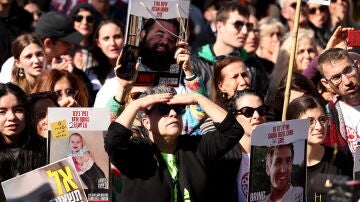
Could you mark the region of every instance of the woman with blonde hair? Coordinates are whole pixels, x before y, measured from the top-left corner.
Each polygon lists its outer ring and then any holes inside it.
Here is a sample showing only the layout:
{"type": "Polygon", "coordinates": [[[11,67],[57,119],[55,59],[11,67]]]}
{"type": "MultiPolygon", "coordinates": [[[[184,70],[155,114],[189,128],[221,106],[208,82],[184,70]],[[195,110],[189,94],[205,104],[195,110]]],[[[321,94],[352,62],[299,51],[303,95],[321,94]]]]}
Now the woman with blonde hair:
{"type": "Polygon", "coordinates": [[[46,66],[45,51],[42,43],[40,39],[36,35],[32,34],[23,34],[18,37],[13,41],[12,46],[12,52],[14,59],[14,64],[13,66],[11,82],[17,85],[23,89],[28,96],[36,84],[40,75],[44,70],[46,66]]]}

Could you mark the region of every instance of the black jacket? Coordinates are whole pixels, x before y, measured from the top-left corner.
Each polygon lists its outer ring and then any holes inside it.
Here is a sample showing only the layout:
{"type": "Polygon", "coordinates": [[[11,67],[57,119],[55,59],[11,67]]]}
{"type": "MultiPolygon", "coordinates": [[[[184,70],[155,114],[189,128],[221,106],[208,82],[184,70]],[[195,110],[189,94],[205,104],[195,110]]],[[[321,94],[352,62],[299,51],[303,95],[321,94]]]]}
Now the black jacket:
{"type": "MultiPolygon", "coordinates": [[[[150,202],[166,202],[173,201],[173,188],[177,184],[173,182],[164,160],[155,144],[149,140],[141,137],[131,137],[131,131],[118,123],[114,122],[110,126],[107,134],[105,138],[105,148],[109,155],[112,163],[120,170],[123,175],[123,180],[122,201],[127,202],[145,201],[150,202]]],[[[209,194],[207,170],[212,161],[222,156],[237,144],[243,134],[243,129],[233,116],[229,114],[222,123],[214,123],[218,131],[201,136],[194,136],[182,135],[178,137],[178,145],[175,153],[179,173],[178,188],[178,202],[183,201],[184,189],[188,190],[191,202],[197,202],[212,201],[209,194]]]]}

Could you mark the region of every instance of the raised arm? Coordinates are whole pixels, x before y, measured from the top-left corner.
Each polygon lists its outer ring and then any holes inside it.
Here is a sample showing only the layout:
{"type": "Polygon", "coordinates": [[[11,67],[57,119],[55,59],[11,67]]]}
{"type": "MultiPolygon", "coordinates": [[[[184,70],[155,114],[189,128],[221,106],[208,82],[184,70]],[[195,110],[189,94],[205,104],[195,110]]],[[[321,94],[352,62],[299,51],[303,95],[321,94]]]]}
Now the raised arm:
{"type": "Polygon", "coordinates": [[[168,104],[184,104],[191,105],[195,104],[199,105],[210,118],[215,122],[222,122],[225,118],[228,112],[216,104],[214,103],[203,95],[196,93],[189,93],[187,94],[180,94],[176,95],[170,100],[169,100],[168,104]]]}
{"type": "Polygon", "coordinates": [[[120,124],[129,129],[131,129],[132,125],[137,114],[139,110],[145,110],[150,106],[157,103],[165,103],[169,101],[173,96],[173,94],[169,93],[164,93],[162,94],[154,94],[139,98],[139,99],[135,100],[128,105],[116,120],[116,122],[120,123],[120,124]]]}
{"type": "Polygon", "coordinates": [[[354,28],[338,26],[334,32],[329,40],[325,49],[326,50],[332,48],[338,48],[347,49],[347,41],[348,32],[349,30],[353,30],[354,28]]]}

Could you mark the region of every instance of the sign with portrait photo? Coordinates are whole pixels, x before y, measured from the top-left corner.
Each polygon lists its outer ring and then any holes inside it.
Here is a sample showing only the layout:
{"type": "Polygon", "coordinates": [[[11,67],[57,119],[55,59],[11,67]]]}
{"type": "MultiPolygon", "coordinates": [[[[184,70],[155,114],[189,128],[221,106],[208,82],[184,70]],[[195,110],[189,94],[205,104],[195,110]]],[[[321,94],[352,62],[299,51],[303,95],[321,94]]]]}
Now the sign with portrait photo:
{"type": "Polygon", "coordinates": [[[117,75],[123,75],[127,73],[132,76],[133,69],[140,56],[141,64],[138,71],[138,75],[134,85],[137,86],[154,86],[161,83],[167,85],[175,87],[179,85],[181,77],[182,69],[176,62],[174,57],[178,41],[187,41],[186,30],[187,31],[190,2],[190,0],[129,0],[125,45],[120,62],[121,66],[117,75]]]}
{"type": "Polygon", "coordinates": [[[84,202],[88,201],[86,197],[78,174],[76,171],[75,166],[70,156],[68,157],[29,172],[8,180],[1,183],[7,202],[32,201],[47,201],[52,202],[63,201],[84,202]]]}
{"type": "Polygon", "coordinates": [[[281,122],[270,122],[259,125],[254,130],[251,137],[250,171],[248,201],[291,201],[298,202],[306,200],[305,196],[306,174],[306,159],[307,139],[309,124],[309,119],[298,119],[281,122]]]}
{"type": "Polygon", "coordinates": [[[104,136],[110,124],[110,110],[106,108],[48,108],[49,150],[49,161],[54,162],[70,156],[74,163],[75,168],[79,175],[88,199],[90,201],[98,200],[111,201],[110,174],[110,160],[104,148],[104,136]]]}

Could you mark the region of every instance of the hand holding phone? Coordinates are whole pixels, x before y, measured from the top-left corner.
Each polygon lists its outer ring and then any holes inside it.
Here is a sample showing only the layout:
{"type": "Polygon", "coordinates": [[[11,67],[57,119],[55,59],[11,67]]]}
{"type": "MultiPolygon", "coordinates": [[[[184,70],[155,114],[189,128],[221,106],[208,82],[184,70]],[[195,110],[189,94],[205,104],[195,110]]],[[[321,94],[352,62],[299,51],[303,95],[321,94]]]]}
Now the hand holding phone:
{"type": "Polygon", "coordinates": [[[132,80],[135,73],[135,69],[136,63],[141,62],[141,57],[140,60],[138,56],[139,54],[139,48],[134,46],[129,45],[125,45],[125,47],[123,48],[120,60],[120,67],[116,69],[116,76],[118,76],[120,78],[127,80],[132,80]]]}
{"type": "Polygon", "coordinates": [[[360,30],[348,30],[348,36],[347,38],[348,46],[355,47],[360,47],[360,30]]]}

